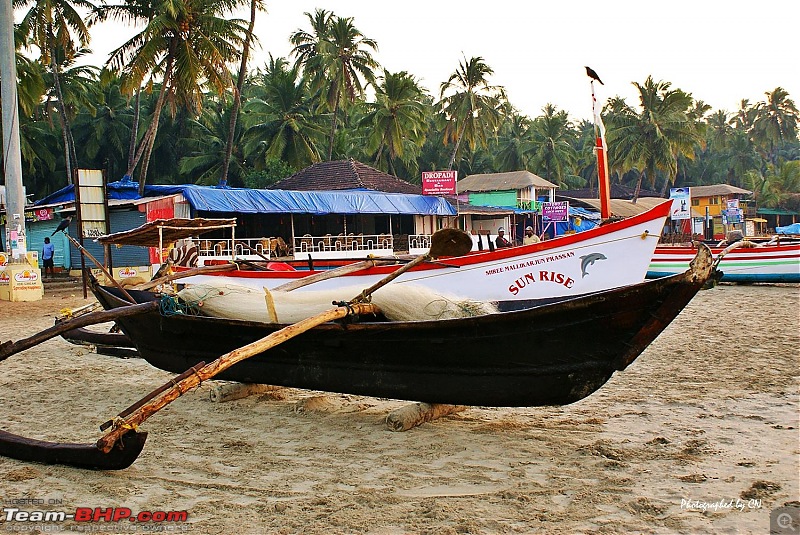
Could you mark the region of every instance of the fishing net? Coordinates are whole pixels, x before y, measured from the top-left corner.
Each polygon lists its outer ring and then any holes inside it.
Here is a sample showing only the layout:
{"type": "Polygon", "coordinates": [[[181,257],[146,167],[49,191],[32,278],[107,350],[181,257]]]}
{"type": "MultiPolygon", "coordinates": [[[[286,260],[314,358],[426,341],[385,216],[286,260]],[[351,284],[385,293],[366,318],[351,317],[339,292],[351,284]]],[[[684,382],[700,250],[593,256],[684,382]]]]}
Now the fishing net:
{"type": "MultiPolygon", "coordinates": [[[[329,310],[333,307],[332,302],[352,299],[362,291],[362,287],[350,287],[316,291],[302,289],[290,292],[261,290],[225,283],[212,284],[197,284],[188,286],[179,292],[178,296],[187,303],[192,303],[206,315],[223,318],[286,324],[294,323],[329,310]]],[[[379,307],[388,320],[395,321],[411,321],[461,318],[496,313],[498,308],[491,304],[442,294],[421,286],[409,284],[390,284],[376,291],[371,301],[379,307]]]]}

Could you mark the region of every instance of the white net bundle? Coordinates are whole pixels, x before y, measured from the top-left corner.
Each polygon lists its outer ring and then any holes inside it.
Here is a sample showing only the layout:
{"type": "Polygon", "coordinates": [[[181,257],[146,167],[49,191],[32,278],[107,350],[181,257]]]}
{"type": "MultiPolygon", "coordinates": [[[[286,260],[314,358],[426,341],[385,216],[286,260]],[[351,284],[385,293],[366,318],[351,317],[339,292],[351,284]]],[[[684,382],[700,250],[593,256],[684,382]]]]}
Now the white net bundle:
{"type": "MultiPolygon", "coordinates": [[[[188,304],[198,307],[204,314],[215,317],[284,324],[294,323],[332,309],[332,301],[348,301],[363,291],[362,287],[349,287],[318,291],[311,290],[286,292],[254,289],[227,283],[214,284],[199,284],[188,286],[179,292],[178,296],[188,304]]],[[[389,284],[372,294],[372,302],[378,306],[390,321],[411,321],[461,318],[496,313],[497,309],[493,304],[444,295],[422,286],[407,284],[397,285],[389,284]]]]}

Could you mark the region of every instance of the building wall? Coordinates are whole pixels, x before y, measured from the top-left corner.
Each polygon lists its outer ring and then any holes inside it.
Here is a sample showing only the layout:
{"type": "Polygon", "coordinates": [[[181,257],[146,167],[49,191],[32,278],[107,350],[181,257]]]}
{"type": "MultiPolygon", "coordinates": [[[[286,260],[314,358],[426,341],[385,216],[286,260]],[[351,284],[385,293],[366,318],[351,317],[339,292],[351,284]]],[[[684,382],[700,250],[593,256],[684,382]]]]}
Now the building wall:
{"type": "Polygon", "coordinates": [[[469,203],[475,206],[492,206],[513,207],[517,206],[517,190],[503,190],[505,191],[481,192],[469,193],[469,203]]]}
{"type": "MultiPolygon", "coordinates": [[[[127,266],[145,266],[150,265],[148,247],[126,246],[119,248],[111,245],[112,266],[116,268],[127,266]]],[[[111,210],[110,217],[111,233],[120,232],[138,227],[145,223],[145,214],[135,209],[111,210]]],[[[83,247],[100,262],[104,263],[104,246],[86,237],[83,242],[83,247]]],[[[81,253],[74,246],[70,244],[71,256],[71,268],[80,270],[81,266],[81,253]]],[[[71,236],[78,237],[77,223],[74,218],[70,225],[69,232],[71,236]]],[[[96,267],[87,257],[84,264],[90,268],[96,267]]]]}

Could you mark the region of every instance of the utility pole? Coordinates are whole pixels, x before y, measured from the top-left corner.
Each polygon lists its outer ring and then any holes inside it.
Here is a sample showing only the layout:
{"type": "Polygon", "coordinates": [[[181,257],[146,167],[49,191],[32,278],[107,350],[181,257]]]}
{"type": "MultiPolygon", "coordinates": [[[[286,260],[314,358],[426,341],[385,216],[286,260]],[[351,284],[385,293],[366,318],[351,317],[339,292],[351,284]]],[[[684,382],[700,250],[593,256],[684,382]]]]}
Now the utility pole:
{"type": "Polygon", "coordinates": [[[26,261],[26,251],[27,253],[24,210],[25,206],[25,197],[23,188],[18,115],[17,86],[17,77],[15,59],[13,12],[11,0],[0,0],[0,82],[2,86],[2,126],[3,142],[2,146],[5,170],[6,202],[6,249],[12,261],[26,261]],[[16,239],[12,245],[12,234],[16,239]]]}
{"type": "Polygon", "coordinates": [[[15,57],[13,11],[11,0],[0,0],[0,97],[2,101],[2,149],[6,195],[6,220],[5,229],[7,266],[0,266],[4,283],[0,285],[0,299],[12,301],[31,301],[43,299],[43,288],[40,270],[29,263],[27,246],[25,216],[25,198],[22,175],[17,88],[17,78],[15,57]]]}

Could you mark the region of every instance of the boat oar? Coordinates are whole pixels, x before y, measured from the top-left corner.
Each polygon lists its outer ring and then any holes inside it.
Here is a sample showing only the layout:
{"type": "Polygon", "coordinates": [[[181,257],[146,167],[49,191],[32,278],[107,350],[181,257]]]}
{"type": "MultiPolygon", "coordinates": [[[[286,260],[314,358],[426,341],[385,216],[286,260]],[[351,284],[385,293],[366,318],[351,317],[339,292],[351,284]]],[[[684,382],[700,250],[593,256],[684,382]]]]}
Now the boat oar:
{"type": "Polygon", "coordinates": [[[390,274],[386,277],[365,290],[350,302],[363,302],[367,300],[369,296],[377,290],[411,269],[420,264],[433,258],[438,258],[444,256],[461,256],[469,252],[473,245],[470,236],[465,232],[461,230],[453,228],[446,228],[436,231],[431,238],[431,247],[428,253],[421,255],[390,274]]]}
{"type": "Polygon", "coordinates": [[[350,302],[283,328],[247,345],[227,353],[191,373],[186,374],[169,389],[154,397],[148,393],[149,402],[133,404],[138,408],[123,418],[118,418],[114,423],[113,428],[97,441],[96,446],[101,452],[110,452],[123,435],[136,428],[151,416],[189,390],[210,379],[239,362],[268,350],[321,324],[351,315],[375,314],[379,311],[378,307],[366,302],[372,293],[390,282],[406,271],[428,259],[443,256],[460,256],[471,250],[472,242],[470,236],[457,229],[446,228],[438,231],[432,235],[430,251],[398,269],[363,291],[350,302]]]}
{"type": "Polygon", "coordinates": [[[159,301],[149,301],[149,302],[121,307],[105,311],[94,312],[82,315],[69,320],[63,321],[30,337],[14,342],[8,341],[0,344],[0,361],[4,360],[14,354],[25,350],[47,340],[73,329],[115,320],[121,317],[136,315],[155,310],[160,306],[159,301]]]}
{"type": "Polygon", "coordinates": [[[369,259],[352,263],[333,269],[300,278],[278,286],[270,291],[283,291],[287,292],[318,282],[345,275],[373,267],[377,266],[397,264],[396,259],[369,259]]]}
{"type": "Polygon", "coordinates": [[[234,263],[227,263],[225,264],[202,266],[189,269],[185,271],[178,272],[163,276],[158,278],[135,286],[130,289],[138,290],[147,290],[168,282],[183,278],[206,273],[211,273],[227,271],[234,269],[238,269],[238,265],[234,263]]]}
{"type": "MultiPolygon", "coordinates": [[[[102,264],[90,253],[74,238],[69,235],[65,230],[63,233],[68,240],[85,256],[98,268],[103,272],[107,279],[111,281],[129,301],[131,303],[135,303],[136,301],[102,264]]],[[[85,294],[85,287],[84,289],[84,296],[85,294]]]]}

